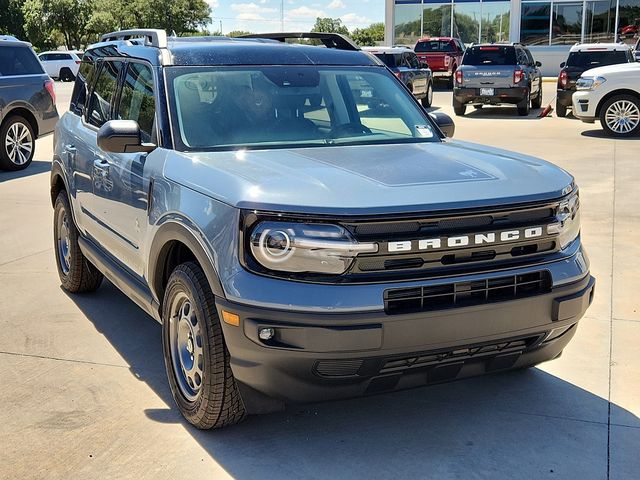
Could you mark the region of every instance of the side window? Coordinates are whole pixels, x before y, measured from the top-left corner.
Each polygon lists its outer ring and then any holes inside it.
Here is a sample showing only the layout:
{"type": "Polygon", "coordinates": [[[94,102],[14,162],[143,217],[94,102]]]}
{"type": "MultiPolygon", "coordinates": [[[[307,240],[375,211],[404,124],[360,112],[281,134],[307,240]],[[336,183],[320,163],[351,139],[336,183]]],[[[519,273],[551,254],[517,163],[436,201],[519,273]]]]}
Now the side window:
{"type": "Polygon", "coordinates": [[[10,76],[23,75],[40,74],[44,73],[41,65],[33,51],[28,46],[0,46],[0,76],[10,76]]]}
{"type": "Polygon", "coordinates": [[[48,61],[49,59],[49,54],[41,54],[39,57],[40,61],[48,61]]]}
{"type": "Polygon", "coordinates": [[[421,68],[417,57],[414,53],[409,53],[408,55],[410,64],[412,68],[417,69],[421,68]]]}
{"type": "Polygon", "coordinates": [[[138,63],[130,63],[128,67],[120,99],[117,118],[125,120],[135,120],[139,125],[143,142],[149,142],[152,140],[155,114],[155,106],[153,76],[151,68],[146,65],[138,63]]]}
{"type": "Polygon", "coordinates": [[[87,99],[87,92],[94,79],[96,71],[96,65],[94,60],[91,56],[87,56],[82,62],[79,68],[79,72],[76,78],[70,104],[70,110],[78,115],[82,115],[87,99]]]}
{"type": "Polygon", "coordinates": [[[535,64],[535,62],[531,53],[528,49],[525,49],[525,53],[527,57],[528,63],[529,65],[534,66],[535,64]]]}
{"type": "Polygon", "coordinates": [[[119,61],[104,61],[92,92],[87,115],[87,122],[92,125],[99,127],[110,119],[110,106],[117,89],[117,81],[119,73],[123,66],[123,62],[119,61]]]}
{"type": "Polygon", "coordinates": [[[516,59],[518,64],[522,65],[526,65],[528,64],[528,60],[526,55],[522,49],[516,48],[516,59]]]}

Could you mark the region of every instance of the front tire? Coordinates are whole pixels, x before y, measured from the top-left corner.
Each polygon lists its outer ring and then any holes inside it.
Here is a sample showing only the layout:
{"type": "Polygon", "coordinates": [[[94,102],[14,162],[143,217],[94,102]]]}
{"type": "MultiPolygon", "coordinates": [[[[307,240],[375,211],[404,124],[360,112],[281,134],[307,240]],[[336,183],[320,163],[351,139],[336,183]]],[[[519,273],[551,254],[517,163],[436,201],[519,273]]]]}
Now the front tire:
{"type": "Polygon", "coordinates": [[[79,234],[74,222],[66,190],[59,193],[55,203],[54,212],[54,248],[58,273],[63,288],[67,291],[73,293],[93,292],[102,284],[103,274],[97,270],[95,266],[88,261],[80,249],[78,241],[79,234]]]}
{"type": "Polygon", "coordinates": [[[18,115],[14,115],[7,118],[0,128],[0,169],[12,171],[22,170],[28,167],[33,159],[35,148],[35,135],[32,126],[25,118],[18,115]]]}
{"type": "Polygon", "coordinates": [[[640,133],[640,100],[634,96],[628,95],[618,95],[609,99],[605,102],[600,110],[600,120],[603,130],[610,136],[620,138],[629,137],[640,133]]]}
{"type": "Polygon", "coordinates": [[[163,341],[165,366],[172,394],[180,411],[187,421],[199,429],[220,428],[240,422],[245,416],[245,408],[236,382],[230,367],[230,356],[226,346],[214,302],[214,297],[203,271],[200,266],[191,261],[180,265],[172,272],[165,291],[162,316],[163,324],[163,341]]]}
{"type": "Polygon", "coordinates": [[[428,108],[431,107],[433,98],[433,86],[432,82],[429,82],[427,88],[426,96],[421,99],[421,103],[424,108],[428,108]]]}

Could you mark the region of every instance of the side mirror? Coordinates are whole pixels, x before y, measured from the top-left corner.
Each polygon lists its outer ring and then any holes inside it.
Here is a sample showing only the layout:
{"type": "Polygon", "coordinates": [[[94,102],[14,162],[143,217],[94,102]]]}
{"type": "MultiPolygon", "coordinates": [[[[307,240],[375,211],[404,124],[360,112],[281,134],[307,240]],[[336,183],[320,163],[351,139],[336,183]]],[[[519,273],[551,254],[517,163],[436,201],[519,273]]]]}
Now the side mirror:
{"type": "Polygon", "coordinates": [[[142,143],[140,129],[138,123],[132,120],[110,120],[101,126],[97,134],[97,145],[102,150],[113,153],[125,153],[150,152],[156,148],[156,144],[142,143]]]}
{"type": "Polygon", "coordinates": [[[564,68],[566,66],[566,62],[563,62],[560,64],[560,68],[564,68]]]}
{"type": "Polygon", "coordinates": [[[536,67],[541,67],[542,65],[543,64],[539,61],[536,61],[535,64],[536,67]]]}
{"type": "Polygon", "coordinates": [[[455,131],[455,124],[452,118],[446,114],[441,112],[433,112],[428,114],[435,122],[446,137],[453,138],[455,131]]]}

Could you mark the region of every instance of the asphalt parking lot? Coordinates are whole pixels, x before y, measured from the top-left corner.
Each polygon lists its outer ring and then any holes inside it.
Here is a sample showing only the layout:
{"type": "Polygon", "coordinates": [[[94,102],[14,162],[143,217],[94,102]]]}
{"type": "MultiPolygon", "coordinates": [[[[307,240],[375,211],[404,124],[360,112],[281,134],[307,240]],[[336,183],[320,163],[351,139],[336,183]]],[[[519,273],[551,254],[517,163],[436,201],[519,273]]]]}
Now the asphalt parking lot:
{"type": "MultiPolygon", "coordinates": [[[[200,432],[185,422],[175,407],[165,378],[159,325],[107,282],[93,295],[68,295],[60,288],[54,261],[49,180],[52,137],[37,141],[36,161],[24,172],[0,173],[0,381],[0,479],[214,478],[264,479],[303,478],[497,478],[636,479],[640,470],[640,299],[640,202],[638,193],[640,138],[615,141],[604,136],[598,124],[588,125],[571,118],[518,117],[514,108],[487,108],[455,118],[457,129],[455,138],[515,150],[547,159],[574,173],[581,190],[583,237],[597,281],[595,300],[562,358],[533,369],[361,399],[295,407],[281,413],[252,417],[239,425],[222,431],[200,432]]],[[[441,89],[434,95],[434,107],[453,116],[450,92],[441,89]]],[[[67,109],[72,84],[56,83],[60,112],[67,109]]],[[[555,84],[545,83],[545,104],[551,100],[555,84]]]]}

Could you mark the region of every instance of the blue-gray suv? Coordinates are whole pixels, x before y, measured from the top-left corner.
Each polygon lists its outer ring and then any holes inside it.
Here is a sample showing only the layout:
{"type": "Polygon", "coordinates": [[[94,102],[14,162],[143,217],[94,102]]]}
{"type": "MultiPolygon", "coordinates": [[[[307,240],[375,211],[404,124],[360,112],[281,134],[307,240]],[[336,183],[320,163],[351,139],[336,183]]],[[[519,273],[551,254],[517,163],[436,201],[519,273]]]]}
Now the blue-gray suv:
{"type": "Polygon", "coordinates": [[[218,428],[238,422],[247,414],[273,411],[287,404],[371,394],[510,369],[522,369],[559,356],[573,335],[595,292],[587,256],[581,244],[579,192],[572,176],[547,162],[523,155],[447,139],[443,131],[452,132],[450,118],[430,115],[379,60],[362,52],[347,38],[332,34],[278,34],[247,38],[172,38],[157,29],[113,32],[85,51],[69,109],[57,125],[51,181],[55,251],[61,286],[71,293],[97,290],[105,276],[162,325],[165,365],[173,396],[184,417],[198,428],[218,428]],[[299,37],[324,46],[290,43],[289,37],[299,37]]]}

